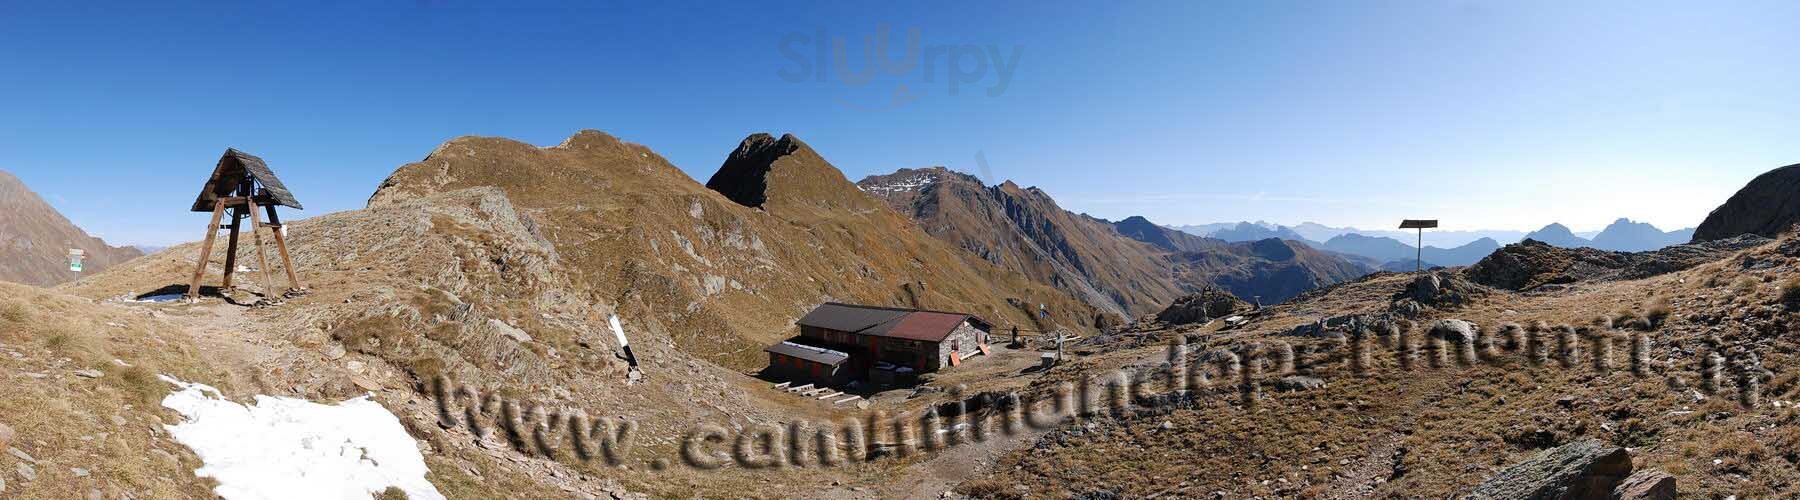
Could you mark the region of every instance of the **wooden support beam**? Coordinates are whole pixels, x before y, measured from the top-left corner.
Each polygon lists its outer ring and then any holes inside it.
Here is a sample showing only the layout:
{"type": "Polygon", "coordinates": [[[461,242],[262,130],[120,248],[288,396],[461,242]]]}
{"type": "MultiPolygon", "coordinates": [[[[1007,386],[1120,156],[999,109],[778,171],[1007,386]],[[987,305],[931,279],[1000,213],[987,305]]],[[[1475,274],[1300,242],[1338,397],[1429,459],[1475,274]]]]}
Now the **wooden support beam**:
{"type": "Polygon", "coordinates": [[[304,287],[300,283],[294,270],[285,243],[284,227],[280,222],[274,205],[264,205],[271,222],[269,226],[272,231],[280,258],[291,290],[300,290],[304,287]]]}
{"type": "Polygon", "coordinates": [[[225,208],[224,202],[216,202],[208,229],[203,240],[200,254],[189,290],[186,296],[191,299],[199,297],[201,282],[210,257],[210,253],[214,238],[218,229],[219,223],[225,208]]]}
{"type": "Polygon", "coordinates": [[[228,243],[225,255],[222,289],[232,289],[233,284],[232,280],[236,265],[235,261],[241,223],[237,209],[233,208],[231,212],[232,223],[224,227],[229,229],[228,243]]]}
{"type": "Polygon", "coordinates": [[[261,236],[261,227],[260,217],[257,213],[256,206],[253,201],[249,201],[248,210],[252,225],[253,239],[257,247],[260,271],[263,276],[265,288],[265,299],[271,300],[278,293],[274,287],[272,278],[268,270],[268,262],[261,236]]]}

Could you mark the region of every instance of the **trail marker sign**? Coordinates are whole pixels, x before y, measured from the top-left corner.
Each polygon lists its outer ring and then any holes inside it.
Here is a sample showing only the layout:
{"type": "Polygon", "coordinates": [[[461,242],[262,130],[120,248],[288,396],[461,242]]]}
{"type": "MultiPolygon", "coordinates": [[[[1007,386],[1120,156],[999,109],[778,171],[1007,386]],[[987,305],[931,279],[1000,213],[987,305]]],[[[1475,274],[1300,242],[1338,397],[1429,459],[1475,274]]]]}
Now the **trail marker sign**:
{"type": "Polygon", "coordinates": [[[1417,258],[1416,263],[1416,271],[1422,271],[1422,230],[1425,228],[1434,228],[1438,227],[1438,220],[1424,220],[1404,219],[1399,228],[1403,229],[1412,228],[1418,230],[1418,239],[1416,247],[1417,258]]]}
{"type": "Polygon", "coordinates": [[[82,272],[82,261],[85,254],[84,250],[80,249],[69,249],[69,270],[73,272],[82,272]]]}

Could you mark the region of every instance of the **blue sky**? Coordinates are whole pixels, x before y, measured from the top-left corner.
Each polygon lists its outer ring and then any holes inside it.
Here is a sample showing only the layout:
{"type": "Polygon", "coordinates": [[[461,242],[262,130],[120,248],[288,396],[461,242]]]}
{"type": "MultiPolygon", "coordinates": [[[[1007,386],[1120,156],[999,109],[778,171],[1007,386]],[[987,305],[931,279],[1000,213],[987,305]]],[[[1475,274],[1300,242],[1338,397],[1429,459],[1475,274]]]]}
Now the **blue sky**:
{"type": "Polygon", "coordinates": [[[1140,214],[1170,225],[1246,219],[1382,227],[1406,217],[1438,217],[1449,228],[1532,229],[1555,220],[1584,231],[1624,216],[1671,228],[1691,226],[1755,174],[1800,160],[1800,68],[1792,53],[1800,44],[1800,3],[1515,2],[1152,2],[1123,4],[919,3],[897,6],[843,2],[643,4],[598,2],[508,4],[429,0],[370,8],[362,3],[0,3],[0,168],[15,173],[80,225],[117,243],[165,244],[198,238],[205,216],[184,212],[220,151],[235,146],[266,158],[314,214],[358,208],[386,174],[458,135],[506,136],[546,146],[587,127],[650,146],[702,181],[747,133],[796,133],[854,179],[903,167],[939,165],[1045,188],[1067,208],[1113,219],[1140,214]],[[888,60],[865,80],[863,50],[886,27],[888,60]],[[814,49],[844,40],[847,75],[814,49]],[[903,65],[908,30],[918,32],[918,62],[903,65]]]}

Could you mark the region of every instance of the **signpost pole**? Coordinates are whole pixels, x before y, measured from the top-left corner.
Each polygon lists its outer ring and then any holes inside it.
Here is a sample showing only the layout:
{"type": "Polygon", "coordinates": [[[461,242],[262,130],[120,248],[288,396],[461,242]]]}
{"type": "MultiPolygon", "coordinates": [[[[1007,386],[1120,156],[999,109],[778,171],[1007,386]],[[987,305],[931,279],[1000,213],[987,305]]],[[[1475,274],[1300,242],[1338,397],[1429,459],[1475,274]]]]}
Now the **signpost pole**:
{"type": "Polygon", "coordinates": [[[1417,231],[1416,256],[1416,272],[1422,271],[1422,226],[1417,231]]]}
{"type": "Polygon", "coordinates": [[[1416,246],[1415,272],[1419,272],[1423,270],[1422,251],[1423,247],[1422,240],[1423,229],[1428,228],[1434,228],[1438,227],[1438,220],[1420,220],[1406,219],[1399,225],[1400,229],[1417,229],[1416,246]]]}

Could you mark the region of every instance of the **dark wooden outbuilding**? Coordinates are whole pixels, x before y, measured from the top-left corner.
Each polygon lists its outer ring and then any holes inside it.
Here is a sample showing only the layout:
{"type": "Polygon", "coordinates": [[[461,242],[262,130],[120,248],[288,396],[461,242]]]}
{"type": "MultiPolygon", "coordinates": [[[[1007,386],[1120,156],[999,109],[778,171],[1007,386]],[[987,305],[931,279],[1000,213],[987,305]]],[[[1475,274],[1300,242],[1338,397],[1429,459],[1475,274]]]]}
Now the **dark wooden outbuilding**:
{"type": "Polygon", "coordinates": [[[790,341],[777,344],[764,349],[770,355],[768,371],[772,374],[797,383],[810,383],[820,386],[834,386],[846,384],[855,378],[845,365],[850,357],[848,353],[819,347],[806,345],[790,341]]]}

